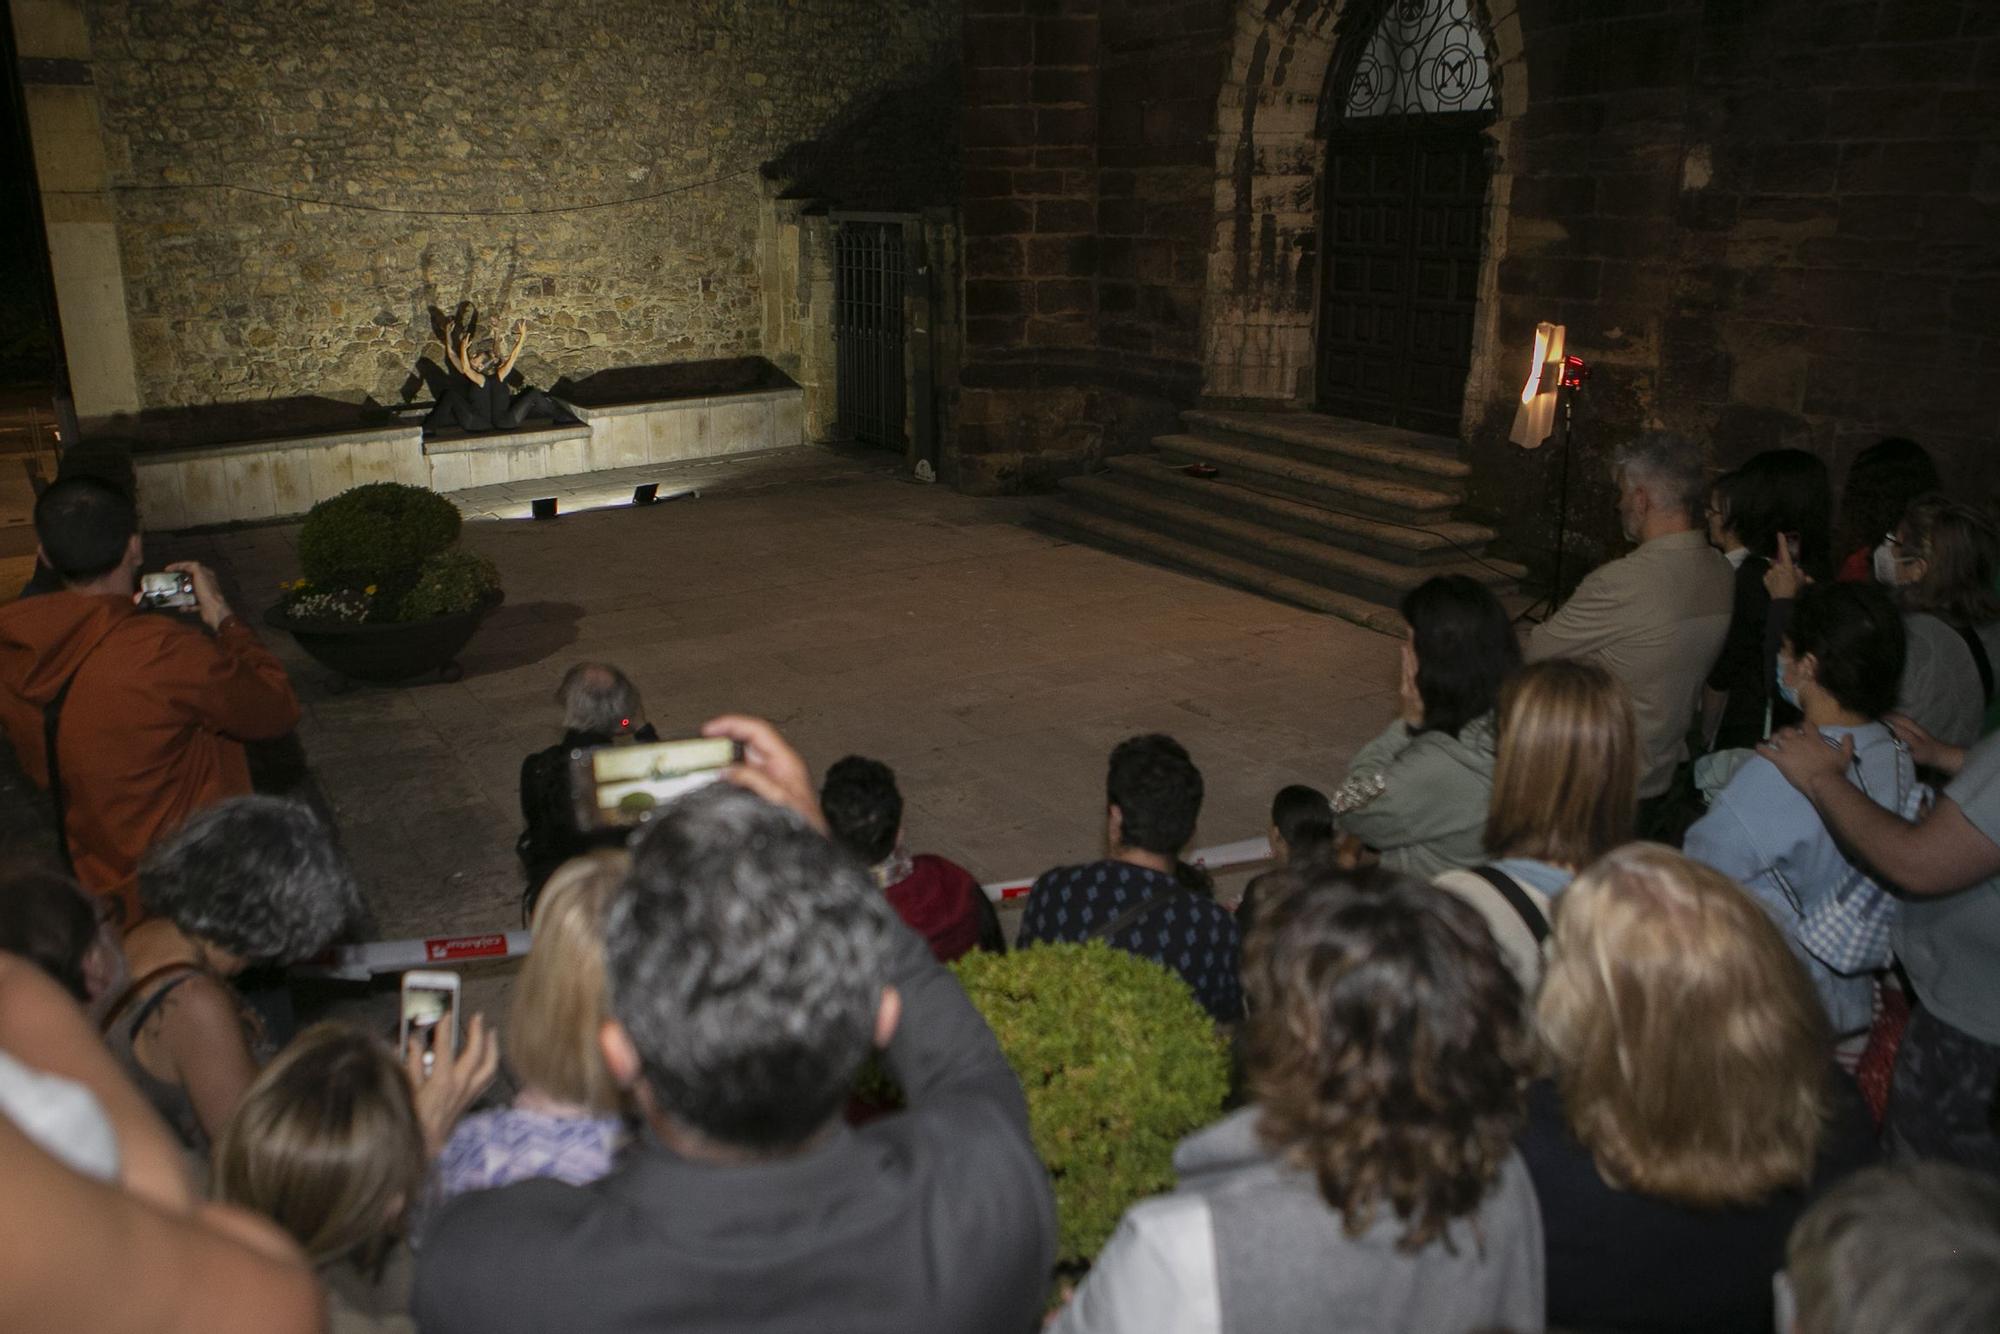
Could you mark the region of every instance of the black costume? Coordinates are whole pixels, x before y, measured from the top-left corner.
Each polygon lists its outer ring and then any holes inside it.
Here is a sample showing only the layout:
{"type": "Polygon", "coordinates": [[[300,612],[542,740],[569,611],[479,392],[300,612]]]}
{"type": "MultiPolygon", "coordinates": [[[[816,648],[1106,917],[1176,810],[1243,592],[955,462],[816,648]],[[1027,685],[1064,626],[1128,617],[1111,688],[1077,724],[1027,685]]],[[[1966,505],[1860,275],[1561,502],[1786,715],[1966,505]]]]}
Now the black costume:
{"type": "Polygon", "coordinates": [[[469,433],[517,429],[530,415],[550,417],[558,424],[573,424],[576,419],[540,389],[527,388],[517,395],[511,395],[505,383],[496,374],[488,373],[478,385],[462,375],[452,374],[436,405],[423,421],[425,431],[454,426],[469,433]]]}

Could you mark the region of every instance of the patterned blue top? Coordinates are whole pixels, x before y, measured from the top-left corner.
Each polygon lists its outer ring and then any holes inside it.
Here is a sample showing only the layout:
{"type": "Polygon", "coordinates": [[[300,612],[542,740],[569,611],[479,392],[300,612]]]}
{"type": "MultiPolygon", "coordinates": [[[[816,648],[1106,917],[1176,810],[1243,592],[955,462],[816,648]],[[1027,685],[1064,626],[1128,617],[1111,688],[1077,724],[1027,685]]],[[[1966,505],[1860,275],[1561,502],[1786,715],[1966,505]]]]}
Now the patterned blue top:
{"type": "Polygon", "coordinates": [[[618,1117],[563,1116],[509,1107],[469,1115],[458,1124],[440,1156],[436,1176],[439,1203],[465,1192],[495,1188],[531,1178],[549,1177],[574,1185],[585,1185],[607,1174],[626,1134],[618,1117]]]}
{"type": "Polygon", "coordinates": [[[1041,876],[1030,892],[1017,939],[1021,947],[1042,942],[1084,941],[1094,929],[1149,898],[1166,896],[1165,900],[1108,939],[1107,943],[1160,963],[1177,972],[1193,990],[1196,998],[1217,1021],[1231,1022],[1242,1018],[1243,1004],[1239,974],[1240,938],[1233,916],[1207,896],[1177,891],[1173,876],[1113,859],[1054,869],[1041,876]]]}

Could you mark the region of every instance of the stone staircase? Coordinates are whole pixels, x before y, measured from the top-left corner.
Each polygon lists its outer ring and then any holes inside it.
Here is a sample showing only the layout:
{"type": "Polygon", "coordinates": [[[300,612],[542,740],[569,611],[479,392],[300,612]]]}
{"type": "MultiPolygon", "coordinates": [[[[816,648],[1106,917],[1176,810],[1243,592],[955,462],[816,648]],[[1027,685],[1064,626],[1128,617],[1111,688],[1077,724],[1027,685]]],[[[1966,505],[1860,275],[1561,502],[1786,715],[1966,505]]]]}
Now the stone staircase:
{"type": "Polygon", "coordinates": [[[1155,438],[1153,452],[1112,456],[1101,473],[1063,479],[1060,494],[1033,503],[1036,524],[1077,541],[1185,570],[1393,633],[1403,629],[1396,607],[1405,592],[1437,573],[1468,573],[1506,597],[1525,569],[1484,556],[1494,530],[1454,518],[1470,470],[1451,439],[1313,413],[1192,410],[1181,414],[1186,431],[1155,438]],[[1201,462],[1215,467],[1215,477],[1192,476],[1186,467],[1201,462]]]}

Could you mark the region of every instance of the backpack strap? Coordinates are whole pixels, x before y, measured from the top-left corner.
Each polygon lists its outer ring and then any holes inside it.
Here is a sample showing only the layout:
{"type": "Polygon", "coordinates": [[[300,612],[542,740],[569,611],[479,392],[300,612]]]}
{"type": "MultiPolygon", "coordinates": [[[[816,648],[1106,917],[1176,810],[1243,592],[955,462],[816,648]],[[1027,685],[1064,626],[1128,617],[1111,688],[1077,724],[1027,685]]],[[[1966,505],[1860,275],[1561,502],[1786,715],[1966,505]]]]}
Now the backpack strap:
{"type": "Polygon", "coordinates": [[[1467,868],[1492,886],[1523,921],[1538,947],[1545,944],[1550,933],[1550,925],[1546,916],[1514,879],[1490,864],[1467,868]]]}
{"type": "Polygon", "coordinates": [[[80,663],[43,709],[45,763],[58,846],[64,869],[72,879],[76,879],[76,867],[67,829],[67,811],[58,755],[58,736],[63,708],[81,667],[80,663]]]}
{"type": "Polygon", "coordinates": [[[1993,664],[1980,636],[1971,627],[1953,626],[1972,655],[1981,682],[1984,700],[1990,706],[1994,701],[1996,684],[1993,664]]]}

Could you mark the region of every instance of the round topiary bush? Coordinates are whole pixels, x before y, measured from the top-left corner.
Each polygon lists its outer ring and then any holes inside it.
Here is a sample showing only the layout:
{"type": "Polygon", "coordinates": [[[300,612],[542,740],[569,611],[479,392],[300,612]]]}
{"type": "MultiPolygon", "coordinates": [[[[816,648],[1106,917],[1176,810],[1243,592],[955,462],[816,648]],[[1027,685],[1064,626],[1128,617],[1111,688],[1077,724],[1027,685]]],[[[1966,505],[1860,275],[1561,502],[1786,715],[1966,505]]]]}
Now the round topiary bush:
{"type": "Polygon", "coordinates": [[[462,520],[452,502],[425,488],[395,483],[374,483],[359,486],[316,504],[305,519],[299,538],[300,565],[305,581],[317,591],[377,588],[377,619],[403,620],[401,601],[418,582],[426,561],[451,548],[458,538],[462,520]]]}
{"type": "Polygon", "coordinates": [[[1164,966],[1098,943],[1040,945],[1001,956],[974,951],[952,967],[993,1030],[1026,1095],[1035,1145],[1053,1180],[1059,1215],[1058,1263],[1078,1265],[1095,1257],[1130,1204],[1173,1186],[1172,1152],[1179,1139],[1218,1117],[1228,1090],[1228,1048],[1183,981],[1164,966]]]}

